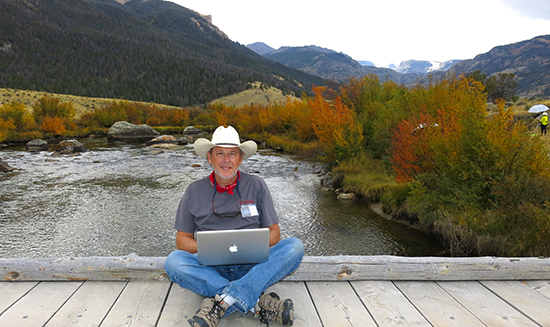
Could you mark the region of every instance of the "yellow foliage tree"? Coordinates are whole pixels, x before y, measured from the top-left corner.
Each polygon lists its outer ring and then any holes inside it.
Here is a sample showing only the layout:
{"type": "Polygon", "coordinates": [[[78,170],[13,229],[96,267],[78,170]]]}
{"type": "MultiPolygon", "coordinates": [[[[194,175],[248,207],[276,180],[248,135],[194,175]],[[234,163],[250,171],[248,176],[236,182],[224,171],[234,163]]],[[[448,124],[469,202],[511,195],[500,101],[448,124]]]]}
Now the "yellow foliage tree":
{"type": "Polygon", "coordinates": [[[76,111],[72,102],[65,103],[61,103],[60,99],[53,97],[48,96],[44,96],[32,105],[33,109],[34,117],[38,124],[42,124],[46,116],[64,118],[65,122],[70,122],[75,117],[76,111]]]}
{"type": "Polygon", "coordinates": [[[176,126],[185,126],[187,122],[189,119],[189,111],[184,109],[180,109],[178,110],[173,110],[173,117],[171,118],[171,122],[176,126]]]}
{"type": "Polygon", "coordinates": [[[1,117],[0,120],[0,142],[7,138],[7,133],[11,130],[15,129],[15,127],[12,120],[4,121],[1,117]]]}
{"type": "Polygon", "coordinates": [[[17,132],[21,132],[28,131],[35,129],[37,126],[34,121],[33,114],[27,111],[26,107],[22,102],[14,102],[3,104],[0,108],[0,117],[5,121],[12,120],[13,123],[17,132]]]}

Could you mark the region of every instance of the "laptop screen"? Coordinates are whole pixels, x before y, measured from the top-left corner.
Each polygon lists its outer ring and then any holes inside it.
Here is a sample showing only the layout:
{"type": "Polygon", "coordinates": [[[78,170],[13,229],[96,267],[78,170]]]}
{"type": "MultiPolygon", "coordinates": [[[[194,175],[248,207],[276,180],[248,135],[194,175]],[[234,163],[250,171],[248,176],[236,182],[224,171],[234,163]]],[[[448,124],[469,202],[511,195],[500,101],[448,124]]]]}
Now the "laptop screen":
{"type": "Polygon", "coordinates": [[[218,231],[198,231],[196,236],[197,240],[199,263],[203,265],[219,265],[250,264],[268,261],[269,255],[269,228],[259,228],[257,229],[222,230],[218,231]]]}

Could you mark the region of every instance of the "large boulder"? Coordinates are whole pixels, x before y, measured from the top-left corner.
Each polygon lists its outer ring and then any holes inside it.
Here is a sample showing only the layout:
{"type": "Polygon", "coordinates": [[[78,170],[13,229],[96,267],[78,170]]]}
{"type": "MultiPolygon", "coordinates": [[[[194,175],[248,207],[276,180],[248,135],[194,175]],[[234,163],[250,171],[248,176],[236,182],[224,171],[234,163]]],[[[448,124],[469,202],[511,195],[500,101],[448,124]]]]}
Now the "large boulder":
{"type": "Polygon", "coordinates": [[[35,139],[26,143],[26,150],[29,151],[33,152],[36,151],[48,151],[49,149],[49,145],[47,141],[40,139],[35,139]]]}
{"type": "Polygon", "coordinates": [[[108,133],[108,142],[115,142],[119,141],[129,143],[141,143],[149,141],[154,138],[160,136],[160,133],[153,129],[152,127],[145,124],[137,125],[124,121],[114,122],[108,133]]]}
{"type": "Polygon", "coordinates": [[[76,140],[62,140],[56,147],[56,151],[63,154],[68,154],[72,153],[85,152],[87,151],[87,149],[83,144],[76,140]]]}

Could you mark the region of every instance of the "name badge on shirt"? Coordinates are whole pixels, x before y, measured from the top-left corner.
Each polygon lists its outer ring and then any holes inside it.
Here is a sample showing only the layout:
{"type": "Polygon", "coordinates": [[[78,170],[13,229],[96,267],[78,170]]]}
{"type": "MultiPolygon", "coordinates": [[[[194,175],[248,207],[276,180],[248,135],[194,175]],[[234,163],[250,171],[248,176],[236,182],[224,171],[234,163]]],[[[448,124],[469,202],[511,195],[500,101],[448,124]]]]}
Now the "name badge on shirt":
{"type": "Polygon", "coordinates": [[[246,218],[247,217],[258,216],[258,213],[257,208],[255,204],[241,204],[241,206],[240,208],[242,217],[246,218]]]}

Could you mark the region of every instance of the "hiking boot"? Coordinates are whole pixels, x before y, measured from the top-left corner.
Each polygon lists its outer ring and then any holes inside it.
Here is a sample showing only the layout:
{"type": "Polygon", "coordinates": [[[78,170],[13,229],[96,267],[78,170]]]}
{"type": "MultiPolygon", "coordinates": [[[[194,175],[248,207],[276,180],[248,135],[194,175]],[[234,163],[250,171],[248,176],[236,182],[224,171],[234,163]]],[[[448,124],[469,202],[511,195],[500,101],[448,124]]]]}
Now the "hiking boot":
{"type": "Polygon", "coordinates": [[[224,302],[218,294],[213,298],[205,298],[202,303],[201,307],[192,318],[188,320],[189,324],[194,327],[215,327],[224,315],[229,306],[224,302]]]}
{"type": "Polygon", "coordinates": [[[254,318],[259,318],[261,323],[263,323],[269,326],[269,321],[275,321],[284,326],[292,326],[294,318],[293,302],[291,299],[281,300],[277,293],[272,292],[266,295],[263,292],[254,308],[254,318]]]}

